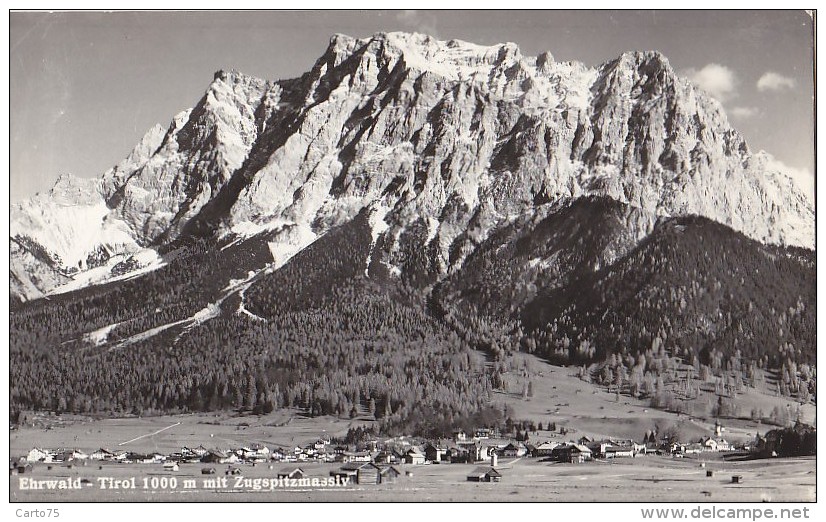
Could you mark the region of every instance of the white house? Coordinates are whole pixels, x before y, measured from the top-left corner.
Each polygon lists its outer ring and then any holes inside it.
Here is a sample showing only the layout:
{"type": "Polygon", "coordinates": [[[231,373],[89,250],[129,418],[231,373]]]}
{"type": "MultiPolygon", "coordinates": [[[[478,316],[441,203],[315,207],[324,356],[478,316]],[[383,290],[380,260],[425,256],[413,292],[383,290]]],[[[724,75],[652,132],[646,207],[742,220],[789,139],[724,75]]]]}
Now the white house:
{"type": "Polygon", "coordinates": [[[423,454],[416,448],[411,448],[405,455],[405,463],[409,464],[418,465],[425,464],[426,456],[423,454]]]}
{"type": "Polygon", "coordinates": [[[28,454],[26,458],[27,462],[35,462],[44,461],[51,455],[48,451],[38,448],[33,448],[28,454]]]}

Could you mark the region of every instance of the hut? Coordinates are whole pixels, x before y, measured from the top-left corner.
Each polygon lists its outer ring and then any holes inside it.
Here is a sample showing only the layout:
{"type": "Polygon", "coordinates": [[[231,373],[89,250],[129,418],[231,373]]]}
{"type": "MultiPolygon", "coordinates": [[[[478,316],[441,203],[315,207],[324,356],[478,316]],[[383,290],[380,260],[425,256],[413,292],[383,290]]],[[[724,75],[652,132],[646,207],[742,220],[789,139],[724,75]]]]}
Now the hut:
{"type": "Polygon", "coordinates": [[[343,465],[339,470],[330,471],[330,476],[338,476],[344,478],[348,478],[352,481],[360,485],[365,484],[379,484],[381,481],[381,468],[372,462],[363,463],[357,462],[350,462],[343,465]]]}
{"type": "Polygon", "coordinates": [[[399,470],[392,466],[385,466],[380,469],[379,474],[379,483],[394,483],[397,481],[401,474],[399,470]]]}
{"type": "Polygon", "coordinates": [[[499,482],[502,476],[499,471],[492,467],[476,467],[467,477],[467,481],[474,482],[499,482]]]}
{"type": "Polygon", "coordinates": [[[280,470],[277,475],[278,478],[297,479],[305,478],[306,474],[300,467],[287,467],[280,470]]]}

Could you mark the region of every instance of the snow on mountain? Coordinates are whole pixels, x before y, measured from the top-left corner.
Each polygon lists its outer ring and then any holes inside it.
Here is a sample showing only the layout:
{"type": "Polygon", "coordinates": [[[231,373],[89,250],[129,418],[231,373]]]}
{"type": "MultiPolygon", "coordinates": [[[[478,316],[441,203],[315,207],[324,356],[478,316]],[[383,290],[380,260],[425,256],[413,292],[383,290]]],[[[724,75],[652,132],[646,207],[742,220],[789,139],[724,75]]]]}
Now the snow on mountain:
{"type": "MultiPolygon", "coordinates": [[[[443,41],[422,34],[382,33],[361,40],[338,34],[310,71],[298,79],[270,82],[220,70],[196,107],[177,115],[168,129],[153,127],[128,157],[97,181],[60,183],[53,190],[12,209],[14,234],[42,246],[60,270],[89,268],[88,253],[103,245],[107,255],[168,243],[183,234],[217,233],[241,238],[265,230],[278,230],[269,244],[278,266],[331,228],[346,222],[366,207],[382,210],[373,232],[383,237],[380,260],[397,275],[410,248],[432,248],[434,265],[442,275],[459,269],[467,255],[495,230],[546,203],[591,195],[607,196],[656,216],[701,214],[764,242],[814,247],[814,204],[764,154],[752,154],[741,135],[731,127],[720,104],[674,73],[667,59],[658,52],[629,52],[594,69],[577,62],[556,62],[550,53],[526,58],[514,43],[483,46],[457,40],[443,41]]],[[[12,282],[13,292],[48,287],[12,282]]]]}

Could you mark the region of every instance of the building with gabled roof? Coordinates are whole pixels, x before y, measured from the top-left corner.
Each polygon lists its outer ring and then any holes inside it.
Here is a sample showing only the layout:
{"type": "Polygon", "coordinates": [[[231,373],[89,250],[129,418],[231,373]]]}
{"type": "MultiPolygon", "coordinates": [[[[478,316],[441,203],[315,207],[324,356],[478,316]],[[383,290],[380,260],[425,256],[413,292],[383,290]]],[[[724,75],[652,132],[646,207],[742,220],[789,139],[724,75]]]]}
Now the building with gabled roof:
{"type": "Polygon", "coordinates": [[[298,479],[303,478],[307,475],[302,468],[298,467],[284,467],[277,473],[277,477],[279,478],[298,479]]]}
{"type": "Polygon", "coordinates": [[[471,471],[467,476],[467,481],[476,482],[499,482],[502,477],[501,473],[493,467],[483,467],[478,467],[471,471]]]}

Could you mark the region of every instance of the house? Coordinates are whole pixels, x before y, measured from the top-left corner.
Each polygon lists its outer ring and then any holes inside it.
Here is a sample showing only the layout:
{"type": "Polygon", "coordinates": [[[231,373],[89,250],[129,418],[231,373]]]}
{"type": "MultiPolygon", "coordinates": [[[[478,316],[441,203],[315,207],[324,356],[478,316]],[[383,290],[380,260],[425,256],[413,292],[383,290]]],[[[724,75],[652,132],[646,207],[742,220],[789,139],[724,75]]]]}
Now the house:
{"type": "Polygon", "coordinates": [[[299,467],[287,467],[280,470],[277,475],[278,478],[299,479],[304,478],[307,474],[299,467]]]}
{"type": "Polygon", "coordinates": [[[513,443],[509,443],[498,451],[497,453],[505,457],[516,457],[518,452],[517,446],[513,443]]]}
{"type": "Polygon", "coordinates": [[[581,463],[592,459],[592,452],[588,447],[578,444],[562,444],[552,450],[552,457],[560,462],[573,463],[581,463]]]}
{"type": "Polygon", "coordinates": [[[279,450],[273,450],[270,456],[270,459],[276,461],[280,461],[284,459],[285,455],[283,451],[279,450]]]}
{"type": "Polygon", "coordinates": [[[552,456],[552,452],[554,448],[560,445],[560,443],[551,441],[546,441],[536,446],[534,453],[536,457],[548,457],[552,456]]]}
{"type": "Polygon", "coordinates": [[[453,439],[455,443],[463,442],[467,440],[467,435],[464,430],[460,429],[454,429],[452,433],[453,439]]]}
{"type": "Polygon", "coordinates": [[[129,462],[134,463],[149,464],[156,463],[154,455],[150,454],[146,454],[134,452],[129,452],[126,461],[129,462]]]}
{"type": "Polygon", "coordinates": [[[86,460],[89,456],[81,451],[74,449],[70,450],[64,450],[59,452],[55,455],[53,455],[52,460],[54,462],[68,462],[76,460],[86,460]]]}
{"type": "MultiPolygon", "coordinates": [[[[270,449],[262,444],[254,443],[241,448],[235,452],[241,459],[253,461],[264,461],[269,459],[270,453],[270,449]]],[[[304,452],[300,448],[296,448],[299,450],[298,454],[300,459],[300,454],[304,452]]]]}
{"type": "Polygon", "coordinates": [[[26,458],[27,462],[37,462],[44,461],[51,455],[48,451],[38,448],[33,448],[28,454],[26,458]]]}
{"type": "Polygon", "coordinates": [[[115,450],[111,458],[112,461],[121,462],[125,461],[126,460],[128,456],[128,452],[125,450],[115,450]]]}
{"type": "Polygon", "coordinates": [[[372,457],[370,453],[365,451],[357,452],[349,452],[349,451],[342,454],[337,454],[334,461],[346,463],[351,462],[372,462],[372,457]]]}
{"type": "Polygon", "coordinates": [[[184,460],[192,458],[197,457],[193,450],[187,447],[183,447],[179,453],[174,453],[170,454],[170,458],[177,460],[184,460]]]}
{"type": "Polygon", "coordinates": [[[377,453],[373,458],[373,462],[377,464],[394,464],[398,462],[394,453],[394,452],[383,450],[377,453]]]}
{"type": "Polygon", "coordinates": [[[167,460],[167,456],[161,453],[157,452],[153,452],[150,456],[152,459],[152,463],[161,463],[166,461],[167,460]]]}
{"type": "Polygon", "coordinates": [[[442,460],[447,460],[447,448],[437,446],[431,443],[427,443],[424,449],[424,454],[427,461],[434,462],[442,462],[442,460]]]}
{"type": "Polygon", "coordinates": [[[499,449],[496,445],[483,445],[481,448],[479,455],[480,455],[480,460],[486,460],[486,461],[490,459],[492,455],[497,454],[499,449]]]}
{"type": "Polygon", "coordinates": [[[527,454],[527,449],[523,444],[519,443],[515,443],[511,442],[503,448],[498,453],[505,457],[513,458],[516,457],[521,457],[527,454]]]}
{"type": "Polygon", "coordinates": [[[229,456],[225,452],[215,449],[209,450],[206,454],[202,456],[201,461],[204,463],[223,463],[228,462],[229,456]]]}
{"type": "Polygon", "coordinates": [[[271,450],[265,445],[258,443],[252,443],[247,447],[252,451],[253,457],[267,459],[271,453],[271,450]]]}
{"type": "Polygon", "coordinates": [[[463,442],[458,444],[459,449],[463,451],[466,457],[465,461],[470,462],[474,462],[482,460],[482,446],[480,442],[474,441],[469,441],[467,442],[463,442]]]}
{"type": "Polygon", "coordinates": [[[391,460],[395,460],[396,463],[401,463],[405,462],[405,455],[403,451],[395,448],[394,447],[391,451],[391,460]]]}
{"type": "Polygon", "coordinates": [[[612,445],[608,445],[602,450],[602,454],[606,458],[613,458],[634,457],[635,455],[633,447],[619,446],[612,445]]]}
{"type": "Polygon", "coordinates": [[[730,451],[732,448],[730,443],[724,439],[720,438],[702,437],[699,442],[703,447],[704,451],[730,451]]]}
{"type": "Polygon", "coordinates": [[[111,451],[104,448],[100,448],[89,455],[90,460],[112,460],[114,453],[111,451]]]}
{"type": "Polygon", "coordinates": [[[192,449],[192,452],[196,455],[200,457],[208,453],[209,450],[202,445],[200,445],[197,447],[192,449]]]}
{"type": "Polygon", "coordinates": [[[426,459],[425,455],[420,452],[417,448],[412,448],[404,455],[404,460],[406,464],[418,465],[425,464],[426,459]]]}
{"type": "Polygon", "coordinates": [[[469,462],[469,458],[468,451],[454,444],[449,447],[446,460],[451,463],[464,463],[469,462]]]}
{"type": "Polygon", "coordinates": [[[687,445],[686,445],[684,453],[688,455],[689,454],[698,454],[702,452],[703,450],[703,445],[699,443],[691,443],[687,445]]]}
{"type": "Polygon", "coordinates": [[[164,462],[163,467],[164,471],[179,471],[179,467],[177,463],[175,462],[164,462]]]}
{"type": "Polygon", "coordinates": [[[474,482],[499,482],[502,476],[501,473],[492,467],[476,467],[471,473],[467,475],[467,481],[474,482]]]}
{"type": "Polygon", "coordinates": [[[355,462],[370,463],[372,460],[372,454],[368,451],[359,451],[351,454],[350,458],[351,458],[350,462],[355,462]]]}

